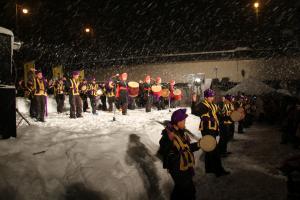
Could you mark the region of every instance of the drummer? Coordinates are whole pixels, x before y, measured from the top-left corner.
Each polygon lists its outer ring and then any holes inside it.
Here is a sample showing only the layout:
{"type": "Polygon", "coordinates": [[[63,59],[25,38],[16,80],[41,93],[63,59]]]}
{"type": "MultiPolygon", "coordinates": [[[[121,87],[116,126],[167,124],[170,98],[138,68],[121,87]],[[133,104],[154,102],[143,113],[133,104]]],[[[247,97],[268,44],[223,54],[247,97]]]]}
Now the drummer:
{"type": "Polygon", "coordinates": [[[153,104],[153,99],[151,87],[152,86],[151,83],[151,78],[148,74],[145,78],[145,80],[143,86],[143,92],[144,96],[145,108],[146,112],[151,112],[152,102],[153,104]]]}
{"type": "MultiPolygon", "coordinates": [[[[158,110],[162,110],[163,108],[163,104],[162,106],[163,100],[163,98],[161,96],[161,91],[157,93],[153,93],[153,99],[154,103],[156,106],[158,110]]],[[[155,84],[153,85],[158,86],[162,87],[161,82],[162,84],[162,80],[161,77],[157,77],[156,80],[155,84]]]]}
{"type": "Polygon", "coordinates": [[[120,80],[116,83],[118,84],[117,87],[116,98],[118,98],[118,103],[122,110],[122,114],[125,115],[127,114],[128,102],[128,85],[127,80],[128,76],[127,73],[122,73],[120,77],[120,80]]]}
{"type": "Polygon", "coordinates": [[[89,110],[88,101],[88,83],[86,79],[82,79],[84,80],[80,83],[79,88],[80,88],[79,92],[80,90],[80,96],[82,100],[83,108],[83,112],[87,112],[88,108],[89,110]]]}
{"type": "MultiPolygon", "coordinates": [[[[234,139],[235,127],[235,123],[232,123],[230,127],[230,135],[229,140],[233,140],[234,139]]],[[[236,100],[234,95],[231,95],[231,100],[230,105],[231,103],[231,109],[235,110],[235,104],[236,100]]]]}
{"type": "Polygon", "coordinates": [[[133,110],[135,110],[136,106],[136,98],[138,97],[139,93],[139,83],[138,83],[134,81],[130,81],[128,84],[128,109],[133,110]]]}
{"type": "MultiPolygon", "coordinates": [[[[199,116],[201,120],[199,129],[200,129],[202,136],[209,135],[213,136],[216,140],[219,135],[219,120],[217,115],[218,109],[217,105],[213,103],[215,95],[215,93],[212,89],[208,89],[204,91],[204,95],[205,99],[197,105],[196,104],[196,99],[197,98],[193,97],[192,102],[192,114],[199,116]]],[[[226,175],[227,175],[231,172],[225,171],[225,170],[222,165],[219,149],[219,143],[214,150],[210,152],[206,152],[205,155],[205,169],[206,173],[213,173],[218,177],[226,175]]]]}
{"type": "Polygon", "coordinates": [[[141,80],[139,80],[139,93],[136,99],[136,104],[139,108],[143,108],[144,106],[144,100],[143,93],[144,95],[143,90],[143,86],[144,82],[141,80]]]}
{"type": "MultiPolygon", "coordinates": [[[[237,101],[236,105],[237,109],[245,110],[244,109],[245,104],[245,99],[244,95],[240,95],[238,100],[237,101]]],[[[241,134],[245,133],[244,130],[244,119],[243,119],[239,121],[238,124],[238,133],[241,134]]]]}
{"type": "Polygon", "coordinates": [[[105,83],[101,83],[103,84],[99,84],[99,90],[101,91],[102,95],[100,95],[101,106],[101,110],[106,111],[107,111],[107,96],[105,83]]]}
{"type": "Polygon", "coordinates": [[[79,78],[79,73],[78,71],[74,71],[72,74],[72,78],[67,82],[67,88],[69,89],[69,93],[70,111],[70,118],[71,118],[75,119],[76,117],[79,118],[83,117],[82,114],[82,101],[79,95],[79,88],[80,83],[79,78]]]}
{"type": "Polygon", "coordinates": [[[225,157],[232,153],[227,151],[227,145],[229,141],[231,133],[231,126],[233,122],[230,117],[232,112],[234,111],[234,109],[231,103],[231,95],[226,95],[224,98],[224,103],[220,113],[221,113],[220,128],[220,140],[219,144],[220,148],[220,152],[223,157],[225,157]]]}
{"type": "Polygon", "coordinates": [[[176,99],[174,94],[175,88],[176,90],[175,84],[176,84],[175,80],[171,80],[170,83],[170,88],[169,86],[170,94],[170,107],[175,108],[179,105],[179,100],[176,99]]]}
{"type": "Polygon", "coordinates": [[[163,160],[163,168],[167,169],[171,176],[174,182],[174,188],[171,195],[171,199],[195,199],[196,191],[193,181],[195,162],[193,152],[199,150],[199,142],[191,143],[189,137],[185,131],[185,121],[188,116],[186,113],[186,109],[178,109],[172,114],[171,118],[171,122],[162,132],[162,136],[159,142],[160,146],[158,153],[162,156],[163,160]]]}
{"type": "Polygon", "coordinates": [[[96,82],[96,79],[93,77],[92,77],[89,84],[88,85],[88,94],[90,99],[90,103],[92,108],[92,114],[94,115],[98,115],[98,113],[96,111],[97,103],[99,99],[98,90],[99,90],[99,86],[96,82]]]}
{"type": "Polygon", "coordinates": [[[106,87],[106,94],[108,102],[109,108],[108,106],[108,111],[111,112],[113,111],[113,104],[115,101],[115,89],[114,84],[112,79],[111,80],[110,78],[106,84],[105,89],[106,87]]]}

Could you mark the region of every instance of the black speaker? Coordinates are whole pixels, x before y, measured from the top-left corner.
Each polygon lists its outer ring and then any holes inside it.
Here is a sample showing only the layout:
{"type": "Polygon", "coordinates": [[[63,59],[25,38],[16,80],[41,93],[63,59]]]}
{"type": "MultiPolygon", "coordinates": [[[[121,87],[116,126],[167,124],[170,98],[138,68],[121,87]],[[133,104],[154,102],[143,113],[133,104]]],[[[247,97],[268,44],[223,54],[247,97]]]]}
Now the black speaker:
{"type": "Polygon", "coordinates": [[[3,140],[4,139],[11,137],[16,137],[16,90],[14,86],[2,86],[0,85],[0,132],[0,136],[3,140]]]}
{"type": "Polygon", "coordinates": [[[12,48],[11,43],[12,45],[12,39],[11,35],[4,34],[0,33],[0,69],[1,67],[0,74],[0,84],[5,85],[14,85],[14,80],[13,76],[14,74],[12,66],[12,48]]]}

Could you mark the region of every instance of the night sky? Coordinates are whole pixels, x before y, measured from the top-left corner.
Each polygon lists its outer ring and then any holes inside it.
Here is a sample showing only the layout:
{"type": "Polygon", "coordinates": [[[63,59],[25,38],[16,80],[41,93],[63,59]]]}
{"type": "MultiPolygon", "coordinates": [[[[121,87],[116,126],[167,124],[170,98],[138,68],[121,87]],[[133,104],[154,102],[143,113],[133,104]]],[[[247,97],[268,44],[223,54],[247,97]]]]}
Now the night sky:
{"type": "MultiPolygon", "coordinates": [[[[252,0],[175,0],[171,1],[137,0],[124,1],[116,0],[103,1],[99,0],[26,0],[17,2],[30,9],[30,15],[26,16],[19,14],[19,37],[24,43],[22,54],[23,59],[33,59],[56,63],[73,63],[91,60],[105,59],[135,56],[144,56],[171,53],[203,51],[232,49],[247,46],[255,49],[276,48],[291,48],[296,47],[296,41],[300,34],[300,0],[265,0],[260,2],[259,15],[257,19],[252,0]],[[91,28],[92,32],[88,34],[83,31],[87,27],[91,28]]],[[[15,1],[7,0],[0,5],[4,10],[0,15],[0,25],[15,30],[15,1]]]]}

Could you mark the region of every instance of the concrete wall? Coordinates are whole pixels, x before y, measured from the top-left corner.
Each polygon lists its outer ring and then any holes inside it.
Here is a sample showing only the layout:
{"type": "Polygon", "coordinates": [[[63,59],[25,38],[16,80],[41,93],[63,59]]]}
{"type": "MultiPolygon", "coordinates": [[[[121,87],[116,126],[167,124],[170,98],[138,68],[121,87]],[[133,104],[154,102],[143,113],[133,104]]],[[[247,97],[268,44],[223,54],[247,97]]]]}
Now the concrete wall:
{"type": "Polygon", "coordinates": [[[284,58],[271,59],[267,60],[263,59],[249,60],[225,60],[203,61],[183,62],[141,65],[121,67],[109,67],[106,69],[99,69],[99,73],[97,75],[98,80],[107,80],[112,75],[118,73],[127,72],[129,77],[127,79],[136,81],[144,79],[145,75],[149,74],[154,78],[157,76],[162,76],[163,82],[174,79],[178,82],[186,82],[185,75],[196,73],[205,73],[206,78],[216,78],[216,67],[218,68],[217,73],[218,78],[227,77],[232,81],[239,82],[243,79],[240,71],[245,70],[245,78],[252,77],[262,80],[289,80],[300,79],[300,58],[290,58],[282,57],[284,58]]]}

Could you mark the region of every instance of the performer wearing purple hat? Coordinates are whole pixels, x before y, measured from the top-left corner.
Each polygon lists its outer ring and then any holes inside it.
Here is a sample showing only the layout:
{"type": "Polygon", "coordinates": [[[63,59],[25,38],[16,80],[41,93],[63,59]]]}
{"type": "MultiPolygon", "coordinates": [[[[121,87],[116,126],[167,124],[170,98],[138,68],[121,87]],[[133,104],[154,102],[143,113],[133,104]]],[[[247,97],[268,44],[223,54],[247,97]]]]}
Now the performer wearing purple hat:
{"type": "MultiPolygon", "coordinates": [[[[205,99],[200,103],[197,106],[196,103],[193,98],[192,107],[192,114],[199,116],[201,119],[200,126],[199,130],[200,129],[202,136],[209,135],[210,135],[216,138],[219,134],[219,120],[217,114],[218,110],[218,106],[217,105],[213,103],[215,94],[214,90],[208,89],[204,91],[204,95],[205,99]]],[[[222,165],[219,149],[219,145],[217,145],[217,146],[213,151],[205,153],[205,167],[206,173],[213,173],[218,177],[229,174],[229,172],[225,171],[222,165]]]]}
{"type": "Polygon", "coordinates": [[[115,101],[115,85],[113,80],[111,79],[109,79],[105,86],[107,98],[108,100],[108,104],[109,106],[108,111],[111,112],[113,111],[113,104],[115,101]]]}
{"type": "Polygon", "coordinates": [[[88,108],[89,110],[88,99],[88,81],[85,79],[84,79],[80,82],[79,87],[79,91],[82,102],[82,108],[83,112],[87,112],[88,108]]]}
{"type": "Polygon", "coordinates": [[[69,88],[69,93],[70,111],[70,118],[74,118],[78,117],[78,118],[82,117],[82,102],[79,91],[79,87],[80,83],[79,78],[79,73],[78,71],[74,71],[72,74],[72,79],[70,79],[68,84],[69,88]]]}
{"type": "Polygon", "coordinates": [[[45,122],[44,118],[46,113],[46,105],[47,89],[48,85],[46,80],[43,77],[43,75],[41,71],[37,71],[36,73],[36,77],[34,81],[34,96],[36,109],[35,109],[37,112],[37,120],[43,122],[45,122]]]}
{"type": "Polygon", "coordinates": [[[171,117],[171,122],[167,126],[162,132],[162,137],[160,141],[160,148],[158,152],[162,156],[163,160],[163,168],[167,169],[171,176],[174,182],[174,188],[171,195],[171,199],[189,199],[187,200],[195,199],[196,190],[193,181],[195,160],[194,157],[193,152],[199,150],[199,142],[190,143],[190,139],[185,130],[185,121],[188,116],[186,113],[186,109],[178,109],[173,113],[171,117]]]}
{"type": "Polygon", "coordinates": [[[31,118],[35,118],[37,117],[36,104],[34,96],[34,83],[36,80],[36,76],[37,76],[35,72],[37,71],[33,68],[32,69],[31,67],[30,72],[28,75],[27,88],[29,92],[30,106],[30,116],[31,118]]]}
{"type": "Polygon", "coordinates": [[[93,76],[91,79],[91,81],[88,85],[88,92],[89,90],[88,94],[90,99],[90,103],[92,108],[92,114],[97,115],[98,115],[96,110],[97,104],[99,98],[97,97],[99,96],[97,92],[99,90],[99,86],[96,82],[96,80],[93,76]]]}
{"type": "MultiPolygon", "coordinates": [[[[244,105],[245,107],[245,96],[242,94],[238,96],[238,99],[236,103],[236,107],[237,109],[241,109],[245,110],[244,105]]],[[[241,119],[238,123],[238,133],[241,134],[245,133],[244,130],[244,118],[242,121],[241,119]]]]}
{"type": "Polygon", "coordinates": [[[61,78],[55,82],[54,87],[54,95],[56,100],[57,106],[57,113],[61,113],[63,112],[65,97],[65,84],[63,78],[61,78]]]}
{"type": "Polygon", "coordinates": [[[227,151],[227,145],[230,139],[231,135],[231,127],[233,123],[230,116],[234,109],[233,105],[231,103],[232,96],[230,95],[226,95],[225,97],[224,104],[221,110],[220,124],[220,140],[219,144],[220,148],[220,152],[222,156],[226,156],[231,153],[227,151]]]}

